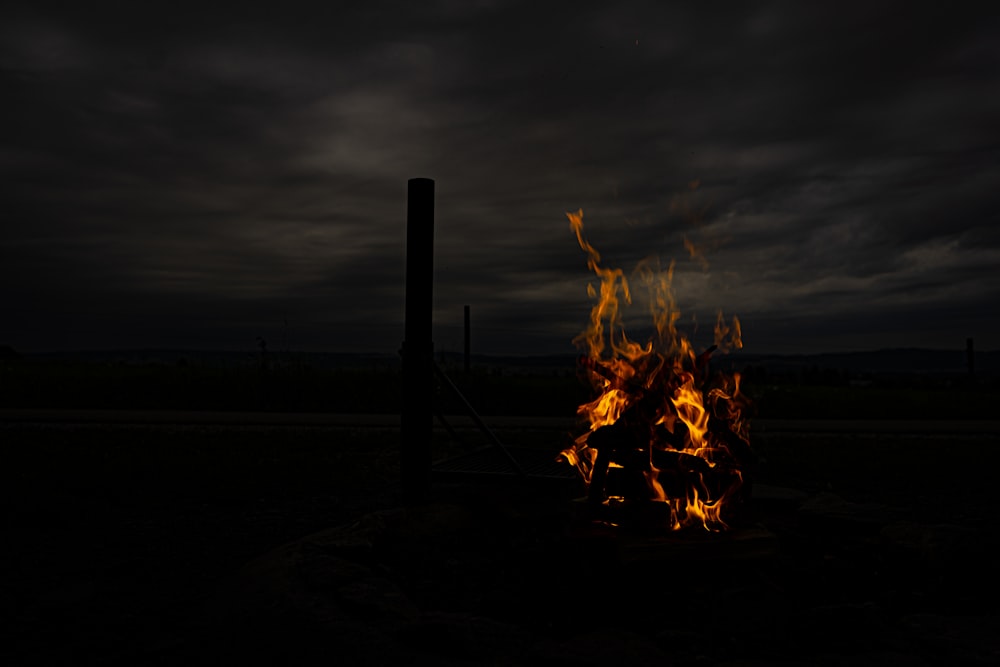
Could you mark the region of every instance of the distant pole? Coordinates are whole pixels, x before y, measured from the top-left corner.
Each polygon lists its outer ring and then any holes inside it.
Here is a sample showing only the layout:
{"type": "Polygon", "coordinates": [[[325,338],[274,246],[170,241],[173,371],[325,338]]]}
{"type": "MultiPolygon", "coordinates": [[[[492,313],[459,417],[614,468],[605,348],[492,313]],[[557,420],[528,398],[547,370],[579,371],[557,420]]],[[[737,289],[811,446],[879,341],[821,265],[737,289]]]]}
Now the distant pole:
{"type": "Polygon", "coordinates": [[[973,338],[969,337],[966,341],[966,348],[967,366],[970,377],[974,375],[974,343],[973,338]]]}
{"type": "Polygon", "coordinates": [[[408,180],[408,199],[406,229],[405,316],[405,335],[402,352],[401,465],[401,486],[407,503],[418,504],[426,500],[429,494],[432,462],[431,439],[433,428],[433,352],[432,329],[433,281],[434,180],[425,178],[416,178],[408,180]]]}
{"type": "Polygon", "coordinates": [[[470,375],[471,361],[471,344],[470,321],[470,306],[465,304],[464,309],[464,370],[466,375],[470,375]]]}

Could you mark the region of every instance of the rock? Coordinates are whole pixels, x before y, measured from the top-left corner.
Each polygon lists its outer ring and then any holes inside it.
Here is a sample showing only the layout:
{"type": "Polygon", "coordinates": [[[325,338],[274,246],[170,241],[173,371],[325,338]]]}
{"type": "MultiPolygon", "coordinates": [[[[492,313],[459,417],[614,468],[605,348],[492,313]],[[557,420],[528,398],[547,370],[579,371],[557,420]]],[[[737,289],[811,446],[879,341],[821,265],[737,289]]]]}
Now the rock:
{"type": "Polygon", "coordinates": [[[660,537],[621,539],[618,544],[618,557],[622,563],[629,564],[678,562],[683,563],[713,561],[723,562],[772,558],[778,554],[778,540],[774,533],[759,525],[752,525],[721,533],[708,533],[702,530],[679,531],[660,537]]]}
{"type": "Polygon", "coordinates": [[[805,492],[794,488],[754,483],[752,494],[752,502],[755,504],[772,504],[779,505],[798,506],[810,496],[805,492]]]}
{"type": "Polygon", "coordinates": [[[938,524],[926,525],[911,521],[898,521],[885,526],[879,534],[892,545],[901,548],[931,565],[941,565],[954,561],[964,553],[976,548],[976,533],[972,528],[953,524],[938,524]]]}
{"type": "Polygon", "coordinates": [[[841,528],[851,528],[861,531],[877,530],[895,519],[896,515],[895,511],[884,505],[873,503],[861,503],[849,501],[836,494],[829,492],[820,492],[803,501],[799,507],[800,524],[807,528],[812,527],[825,529],[834,526],[841,528]]]}
{"type": "Polygon", "coordinates": [[[894,651],[882,650],[839,656],[827,663],[832,667],[884,667],[888,665],[895,667],[928,667],[929,663],[920,656],[912,653],[906,653],[894,651]]]}
{"type": "Polygon", "coordinates": [[[429,655],[470,660],[480,660],[494,665],[502,657],[513,659],[518,658],[526,646],[528,636],[524,631],[514,626],[472,614],[448,612],[426,612],[400,626],[396,632],[396,636],[402,645],[413,651],[429,655]]]}
{"type": "Polygon", "coordinates": [[[838,653],[854,653],[873,650],[879,647],[883,634],[885,624],[883,612],[876,603],[869,601],[857,602],[833,603],[819,605],[804,609],[793,620],[794,634],[801,647],[809,646],[822,647],[827,651],[838,653]]]}
{"type": "Polygon", "coordinates": [[[386,528],[376,517],[370,517],[350,527],[326,531],[280,547],[248,563],[222,583],[194,620],[205,651],[214,652],[225,662],[250,661],[254,664],[286,660],[292,653],[296,659],[346,661],[352,664],[384,664],[400,658],[402,651],[393,638],[396,627],[419,616],[419,610],[396,584],[367,565],[338,555],[340,548],[349,553],[367,552],[365,543],[386,528]]]}
{"type": "Polygon", "coordinates": [[[549,667],[603,667],[616,666],[643,667],[661,667],[672,664],[670,656],[653,641],[636,633],[618,629],[594,627],[585,632],[559,641],[540,643],[531,649],[524,664],[543,664],[549,667]]]}
{"type": "Polygon", "coordinates": [[[901,618],[898,624],[899,640],[910,646],[919,648],[925,657],[936,664],[989,665],[1000,664],[1000,617],[980,615],[949,616],[934,614],[913,614],[901,618]]]}

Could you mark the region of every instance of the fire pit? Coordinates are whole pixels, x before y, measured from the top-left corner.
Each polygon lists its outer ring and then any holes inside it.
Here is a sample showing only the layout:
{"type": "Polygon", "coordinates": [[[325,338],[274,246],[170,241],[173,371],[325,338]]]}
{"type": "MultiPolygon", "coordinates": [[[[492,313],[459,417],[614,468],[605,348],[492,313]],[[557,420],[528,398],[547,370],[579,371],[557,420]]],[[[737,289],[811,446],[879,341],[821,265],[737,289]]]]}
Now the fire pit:
{"type": "Polygon", "coordinates": [[[576,411],[587,429],[556,457],[574,466],[586,484],[587,519],[597,525],[656,533],[700,527],[713,533],[733,528],[751,493],[750,472],[756,458],[749,444],[748,400],[740,391],[740,374],[710,371],[710,355],[742,347],[740,323],[735,317],[727,324],[720,311],[714,330],[714,343],[699,354],[676,326],[679,315],[672,293],[673,262],[665,272],[646,263],[637,270],[640,283],[648,289],[655,334],[644,345],[627,338],[621,306],[632,302],[628,280],[620,269],[602,268],[599,254],[583,237],[583,211],[567,214],[581,248],[588,254],[588,266],[600,279],[599,290],[591,285],[588,291],[595,300],[588,327],[573,341],[585,350],[578,366],[597,396],[576,411]]]}

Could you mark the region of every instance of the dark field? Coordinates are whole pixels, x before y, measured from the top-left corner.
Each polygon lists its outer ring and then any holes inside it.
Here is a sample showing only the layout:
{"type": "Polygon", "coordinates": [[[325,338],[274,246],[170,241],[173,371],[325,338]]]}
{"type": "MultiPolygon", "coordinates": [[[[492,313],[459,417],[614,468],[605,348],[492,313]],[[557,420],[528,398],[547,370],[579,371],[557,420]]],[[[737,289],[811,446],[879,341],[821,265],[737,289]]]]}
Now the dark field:
{"type": "MultiPolygon", "coordinates": [[[[919,665],[994,664],[1000,655],[995,556],[1000,545],[996,475],[1000,461],[1000,434],[994,426],[926,429],[918,422],[883,433],[823,428],[763,429],[752,438],[761,462],[754,475],[755,495],[738,527],[729,533],[655,537],[600,533],[581,526],[575,491],[559,484],[477,481],[436,483],[432,502],[410,507],[398,493],[399,432],[392,427],[36,423],[11,420],[0,425],[5,536],[3,590],[3,664],[431,664],[470,665],[896,664],[919,665]]],[[[494,431],[506,444],[557,452],[568,438],[565,428],[494,420],[494,431]]],[[[434,452],[445,457],[456,448],[444,431],[437,431],[434,452]]]]}
{"type": "MultiPolygon", "coordinates": [[[[959,376],[854,378],[822,369],[785,377],[747,368],[744,390],[752,400],[752,445],[761,461],[752,472],[754,494],[729,532],[641,533],[599,527],[587,520],[577,479],[464,476],[435,477],[430,498],[418,504],[400,494],[399,367],[381,361],[332,370],[300,364],[249,364],[12,362],[0,367],[0,478],[4,517],[1,661],[16,665],[385,664],[507,665],[994,664],[1000,656],[995,559],[1000,540],[995,474],[1000,466],[1000,427],[992,419],[998,396],[995,380],[959,376]]],[[[574,409],[591,394],[572,370],[478,367],[467,375],[452,367],[448,372],[500,441],[549,462],[574,434],[574,409]]],[[[431,447],[437,460],[491,444],[467,419],[448,417],[459,438],[439,424],[431,447]]],[[[434,402],[444,415],[461,414],[461,402],[439,387],[434,402]]]]}

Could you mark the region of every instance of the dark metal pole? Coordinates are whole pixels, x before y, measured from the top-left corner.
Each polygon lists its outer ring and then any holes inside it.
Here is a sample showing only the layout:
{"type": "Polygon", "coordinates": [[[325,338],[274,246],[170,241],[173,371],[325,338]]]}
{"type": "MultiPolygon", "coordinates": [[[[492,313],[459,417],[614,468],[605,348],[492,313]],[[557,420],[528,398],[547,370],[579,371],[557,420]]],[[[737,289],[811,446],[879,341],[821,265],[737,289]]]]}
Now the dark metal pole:
{"type": "Polygon", "coordinates": [[[470,322],[470,306],[465,304],[464,309],[464,370],[466,375],[470,375],[471,361],[471,345],[470,322]]]}
{"type": "Polygon", "coordinates": [[[966,342],[966,349],[967,365],[969,376],[973,377],[975,372],[974,367],[974,361],[975,357],[974,348],[974,339],[970,337],[966,342]]]}
{"type": "Polygon", "coordinates": [[[434,414],[433,398],[433,352],[432,329],[433,281],[434,180],[425,178],[416,178],[408,180],[408,197],[406,235],[405,335],[402,352],[401,467],[401,486],[407,503],[416,504],[425,501],[429,496],[432,464],[431,440],[434,414]]]}

